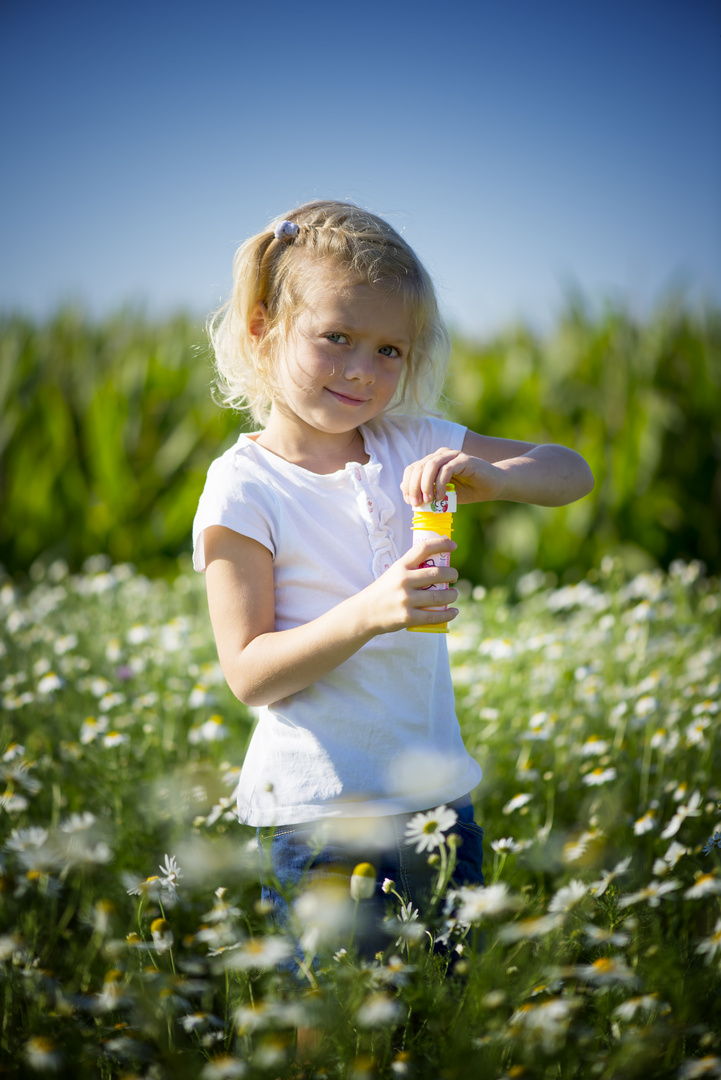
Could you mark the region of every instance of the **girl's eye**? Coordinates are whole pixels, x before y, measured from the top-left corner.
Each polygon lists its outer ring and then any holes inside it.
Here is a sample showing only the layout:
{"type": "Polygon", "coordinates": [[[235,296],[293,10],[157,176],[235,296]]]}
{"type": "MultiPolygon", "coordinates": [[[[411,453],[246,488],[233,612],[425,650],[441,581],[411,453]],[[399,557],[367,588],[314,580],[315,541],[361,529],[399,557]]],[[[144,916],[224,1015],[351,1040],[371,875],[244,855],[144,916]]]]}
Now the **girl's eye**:
{"type": "Polygon", "coordinates": [[[379,351],[382,355],[389,357],[397,358],[401,355],[399,351],[396,347],[388,345],[380,348],[379,351]]]}
{"type": "Polygon", "coordinates": [[[334,343],[344,344],[348,342],[347,336],[339,332],[333,332],[326,335],[327,340],[334,343]]]}

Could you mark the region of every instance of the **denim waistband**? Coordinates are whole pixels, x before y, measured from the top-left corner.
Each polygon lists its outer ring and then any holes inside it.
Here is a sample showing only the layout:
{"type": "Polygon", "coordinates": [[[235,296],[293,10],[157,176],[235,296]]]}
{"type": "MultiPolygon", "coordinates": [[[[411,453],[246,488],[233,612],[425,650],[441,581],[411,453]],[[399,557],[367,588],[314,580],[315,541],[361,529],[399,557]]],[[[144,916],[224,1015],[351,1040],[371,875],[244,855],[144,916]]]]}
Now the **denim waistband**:
{"type": "Polygon", "coordinates": [[[472,799],[469,793],[447,804],[448,807],[455,810],[464,809],[472,806],[472,799]]]}

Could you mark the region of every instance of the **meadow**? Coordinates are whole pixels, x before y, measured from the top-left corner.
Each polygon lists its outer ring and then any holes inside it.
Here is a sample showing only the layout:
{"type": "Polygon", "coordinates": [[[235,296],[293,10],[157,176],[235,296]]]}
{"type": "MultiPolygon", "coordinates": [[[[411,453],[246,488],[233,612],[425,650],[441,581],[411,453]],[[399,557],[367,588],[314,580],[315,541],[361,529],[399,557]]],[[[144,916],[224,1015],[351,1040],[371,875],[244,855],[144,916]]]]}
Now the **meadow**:
{"type": "Polygon", "coordinates": [[[352,930],[365,887],[362,866],[341,890],[301,894],[293,908],[303,952],[283,974],[277,963],[293,957],[293,944],[269,926],[260,899],[257,837],[234,818],[234,792],[254,717],[230,695],[219,671],[200,577],[186,567],[171,581],[146,577],[129,564],[93,556],[75,573],[62,558],[35,562],[22,586],[7,575],[0,583],[0,769],[0,1072],[20,1076],[188,1078],[449,1078],[672,1078],[721,1077],[721,818],[718,719],[721,697],[721,593],[699,562],[681,561],[632,575],[610,554],[573,584],[534,569],[509,589],[468,584],[448,643],[465,741],[485,770],[474,797],[477,819],[485,829],[486,889],[454,887],[454,845],[445,841],[448,813],[441,808],[416,829],[438,877],[433,905],[421,918],[388,882],[387,948],[371,962],[358,961],[352,930]],[[297,1027],[317,1028],[320,1040],[302,1069],[293,1054],[297,1027]]]}

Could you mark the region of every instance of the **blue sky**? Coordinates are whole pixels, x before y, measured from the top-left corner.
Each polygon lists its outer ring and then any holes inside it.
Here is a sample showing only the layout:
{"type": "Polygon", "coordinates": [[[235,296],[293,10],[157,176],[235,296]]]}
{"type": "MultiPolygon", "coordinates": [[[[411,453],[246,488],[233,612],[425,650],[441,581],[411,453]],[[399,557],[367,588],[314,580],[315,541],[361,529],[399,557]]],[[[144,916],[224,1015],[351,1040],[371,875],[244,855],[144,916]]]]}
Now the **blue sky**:
{"type": "Polygon", "coordinates": [[[450,320],[467,334],[484,335],[521,316],[540,327],[549,326],[572,286],[596,302],[611,296],[643,312],[676,284],[721,303],[721,6],[714,0],[478,0],[474,3],[376,2],[354,5],[316,0],[299,3],[208,0],[203,3],[5,0],[0,15],[0,107],[5,155],[0,206],[0,307],[44,315],[71,298],[98,315],[135,301],[160,314],[182,307],[202,316],[227,293],[234,247],[274,216],[312,197],[343,197],[377,211],[401,229],[431,270],[450,320]]]}

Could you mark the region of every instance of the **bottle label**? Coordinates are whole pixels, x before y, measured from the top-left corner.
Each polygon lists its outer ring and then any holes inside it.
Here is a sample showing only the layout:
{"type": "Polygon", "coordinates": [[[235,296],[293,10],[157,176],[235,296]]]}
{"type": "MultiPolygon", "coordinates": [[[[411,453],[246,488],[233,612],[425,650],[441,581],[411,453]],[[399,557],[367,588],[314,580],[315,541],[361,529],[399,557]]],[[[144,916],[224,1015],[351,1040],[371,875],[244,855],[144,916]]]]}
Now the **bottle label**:
{"type": "MultiPolygon", "coordinates": [[[[430,566],[447,567],[451,566],[451,553],[447,551],[443,551],[433,556],[419,564],[419,568],[432,567],[430,566]]],[[[416,529],[414,532],[414,546],[428,540],[442,539],[443,535],[429,530],[420,530],[416,529]]],[[[426,591],[434,591],[447,590],[450,586],[446,583],[439,583],[422,587],[426,591]]],[[[428,610],[444,610],[448,605],[437,605],[435,606],[429,606],[428,610]]]]}
{"type": "Polygon", "coordinates": [[[454,489],[448,488],[444,495],[427,503],[421,504],[415,508],[416,512],[455,513],[457,509],[457,496],[454,489]]]}

